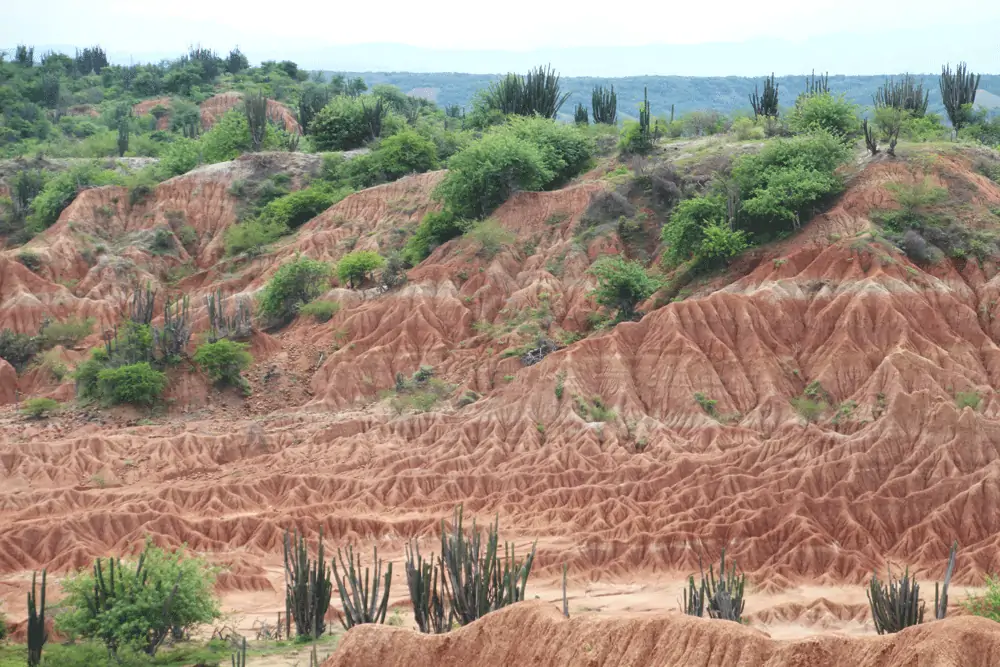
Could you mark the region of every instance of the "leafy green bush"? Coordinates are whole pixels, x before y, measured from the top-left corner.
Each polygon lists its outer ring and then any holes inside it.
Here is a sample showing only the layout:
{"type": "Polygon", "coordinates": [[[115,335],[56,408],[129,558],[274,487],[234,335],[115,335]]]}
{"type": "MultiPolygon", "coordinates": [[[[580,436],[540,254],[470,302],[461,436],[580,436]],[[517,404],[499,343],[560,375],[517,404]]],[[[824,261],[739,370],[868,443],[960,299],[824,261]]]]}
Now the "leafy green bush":
{"type": "Polygon", "coordinates": [[[420,173],[436,169],[439,165],[436,146],[428,139],[412,130],[403,130],[397,134],[382,140],[377,149],[365,155],[358,156],[347,162],[343,167],[346,177],[354,188],[367,188],[381,183],[394,181],[410,173],[420,173]]]}
{"type": "Polygon", "coordinates": [[[242,388],[247,386],[247,382],[242,376],[242,372],[248,368],[253,363],[253,357],[247,350],[249,344],[234,342],[224,338],[216,342],[203,344],[198,347],[194,356],[194,361],[213,382],[242,388]]]}
{"type": "Polygon", "coordinates": [[[245,253],[255,256],[261,254],[265,246],[275,241],[290,231],[285,225],[265,223],[255,218],[229,227],[225,233],[225,246],[227,255],[234,255],[245,253]]]}
{"type": "Polygon", "coordinates": [[[703,237],[696,255],[700,261],[714,263],[725,262],[739,254],[748,247],[746,233],[741,230],[735,230],[727,223],[719,219],[703,227],[703,237]]]}
{"type": "Polygon", "coordinates": [[[30,250],[23,250],[18,253],[17,258],[18,262],[31,271],[37,273],[42,267],[42,261],[38,254],[30,250]]]}
{"type": "Polygon", "coordinates": [[[88,187],[122,184],[122,179],[115,171],[102,169],[98,164],[88,164],[74,167],[64,172],[59,173],[50,178],[42,190],[31,203],[31,222],[40,230],[48,227],[54,223],[62,212],[75,198],[79,190],[88,187]]]}
{"type": "Polygon", "coordinates": [[[949,130],[942,122],[941,115],[928,113],[920,117],[909,116],[904,120],[901,128],[900,137],[905,140],[913,142],[930,142],[943,140],[949,138],[949,130]]]}
{"type": "Polygon", "coordinates": [[[166,387],[167,381],[165,374],[152,368],[148,362],[138,363],[100,370],[97,374],[97,390],[101,398],[109,404],[153,405],[160,397],[166,387]]]}
{"type": "Polygon", "coordinates": [[[734,119],[731,130],[737,139],[741,141],[754,140],[763,140],[765,137],[764,127],[759,123],[748,117],[742,117],[734,119]]]}
{"type": "Polygon", "coordinates": [[[426,213],[414,234],[408,239],[402,254],[404,260],[411,266],[415,266],[428,256],[433,248],[464,233],[469,228],[469,223],[464,220],[457,219],[455,215],[447,211],[426,213]]]}
{"type": "Polygon", "coordinates": [[[630,321],[635,318],[637,305],[655,292],[658,286],[655,280],[650,277],[642,265],[637,262],[629,261],[617,255],[600,258],[587,271],[597,278],[598,284],[593,294],[597,302],[606,307],[617,311],[617,321],[630,321]]]}
{"type": "Polygon", "coordinates": [[[488,133],[479,141],[473,143],[452,157],[449,163],[449,173],[435,191],[435,196],[443,201],[446,209],[456,216],[476,219],[485,217],[517,190],[539,191],[553,180],[555,175],[546,167],[545,160],[539,147],[509,133],[488,133]]]}
{"type": "MultiPolygon", "coordinates": [[[[222,116],[198,141],[201,148],[202,161],[207,164],[229,161],[250,150],[251,146],[251,140],[248,120],[242,108],[231,110],[222,116]]],[[[271,123],[267,123],[265,127],[265,134],[262,146],[262,150],[274,150],[281,146],[279,134],[271,123]]]]}
{"type": "Polygon", "coordinates": [[[496,221],[492,219],[488,219],[470,228],[465,234],[479,246],[478,255],[488,259],[493,258],[500,250],[512,244],[516,238],[514,234],[504,228],[496,221]]]}
{"type": "Polygon", "coordinates": [[[318,322],[327,322],[340,310],[340,306],[339,302],[318,299],[302,305],[299,309],[299,314],[305,316],[311,316],[318,322]]]}
{"type": "Polygon", "coordinates": [[[367,279],[374,279],[374,271],[385,266],[385,259],[373,251],[365,250],[359,250],[347,254],[337,263],[337,275],[341,283],[348,283],[351,289],[361,284],[367,279]]]}
{"type": "Polygon", "coordinates": [[[38,339],[39,345],[43,348],[49,348],[59,345],[66,347],[72,346],[92,333],[94,322],[93,317],[82,320],[72,318],[62,322],[49,321],[39,331],[38,339]]]}
{"type": "Polygon", "coordinates": [[[318,112],[311,122],[309,128],[314,147],[320,151],[330,151],[349,150],[361,147],[371,138],[370,128],[365,122],[361,99],[342,95],[334,98],[318,112]]]}
{"type": "Polygon", "coordinates": [[[625,120],[621,132],[618,147],[623,154],[632,155],[643,155],[649,153],[652,148],[652,143],[648,134],[643,133],[640,123],[630,120],[625,120]]]}
{"type": "Polygon", "coordinates": [[[849,158],[849,151],[843,143],[827,132],[816,132],[811,134],[768,142],[758,153],[743,156],[735,162],[732,172],[732,177],[741,195],[741,227],[752,233],[765,235],[791,229],[811,216],[820,202],[842,190],[842,180],[834,171],[849,158]]]}
{"type": "Polygon", "coordinates": [[[39,342],[35,337],[21,333],[17,333],[10,329],[2,329],[0,333],[0,358],[10,363],[19,373],[39,350],[39,342]]]}
{"type": "Polygon", "coordinates": [[[199,141],[202,151],[203,160],[207,164],[229,161],[250,150],[251,140],[248,122],[244,113],[237,109],[233,109],[223,115],[199,141]]]}
{"type": "Polygon", "coordinates": [[[984,617],[1000,623],[1000,577],[993,575],[985,575],[985,585],[986,591],[981,595],[970,595],[968,599],[960,603],[964,610],[971,615],[984,617]]]}
{"type": "Polygon", "coordinates": [[[981,402],[981,397],[978,392],[973,390],[971,391],[958,392],[955,397],[955,403],[959,410],[962,410],[966,407],[970,407],[973,411],[977,410],[981,402]]]}
{"type": "MultiPolygon", "coordinates": [[[[61,604],[64,610],[57,617],[57,627],[62,631],[79,637],[99,639],[114,656],[122,649],[134,648],[152,656],[173,631],[184,632],[220,617],[219,604],[214,592],[215,571],[204,559],[181,550],[166,551],[147,543],[140,575],[136,562],[123,561],[120,568],[116,567],[116,578],[108,609],[102,609],[92,603],[95,587],[95,576],[92,570],[81,571],[61,582],[65,595],[61,604]]],[[[105,581],[111,586],[105,572],[105,581]]]]}
{"type": "Polygon", "coordinates": [[[258,314],[275,324],[284,324],[292,320],[298,312],[301,305],[308,303],[326,290],[332,270],[328,264],[305,257],[298,256],[280,267],[258,296],[258,314]]]}
{"type": "Polygon", "coordinates": [[[52,414],[58,412],[61,408],[61,404],[56,400],[49,398],[40,397],[38,398],[32,398],[27,400],[23,403],[22,412],[32,419],[42,419],[47,418],[52,414]]]}
{"type": "Polygon", "coordinates": [[[667,244],[666,257],[673,264],[679,264],[691,258],[700,250],[705,234],[705,229],[708,225],[726,218],[727,213],[725,200],[719,195],[693,198],[679,202],[672,213],[669,222],[663,228],[661,235],[663,241],[667,244]]]}
{"type": "Polygon", "coordinates": [[[594,149],[594,143],[587,134],[575,125],[557,123],[540,117],[511,117],[505,125],[491,131],[500,135],[510,135],[523,140],[537,147],[542,157],[544,168],[552,175],[543,187],[548,188],[561,185],[582,171],[589,165],[594,149]]]}
{"type": "Polygon", "coordinates": [[[199,165],[202,153],[200,142],[188,138],[178,137],[160,151],[159,161],[155,168],[160,181],[189,172],[199,165]]]}
{"type": "Polygon", "coordinates": [[[289,229],[294,229],[309,221],[349,194],[351,190],[335,191],[321,185],[315,185],[285,195],[272,200],[265,204],[258,217],[259,221],[276,229],[282,227],[289,229]]]}
{"type": "Polygon", "coordinates": [[[825,131],[841,139],[856,135],[860,126],[857,106],[847,101],[843,94],[836,97],[829,93],[812,95],[800,94],[789,116],[789,125],[793,132],[800,134],[818,131],[825,131]]]}

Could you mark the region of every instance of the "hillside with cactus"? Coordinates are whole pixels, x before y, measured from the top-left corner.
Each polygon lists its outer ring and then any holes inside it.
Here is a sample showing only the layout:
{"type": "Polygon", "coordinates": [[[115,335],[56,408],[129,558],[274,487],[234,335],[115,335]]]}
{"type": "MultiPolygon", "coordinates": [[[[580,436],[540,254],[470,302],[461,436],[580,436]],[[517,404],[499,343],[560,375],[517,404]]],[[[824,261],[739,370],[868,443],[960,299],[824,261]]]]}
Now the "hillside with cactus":
{"type": "MultiPolygon", "coordinates": [[[[60,659],[73,653],[153,665],[196,649],[206,664],[494,664],[525,660],[548,664],[613,664],[624,651],[636,665],[717,664],[719,652],[759,664],[952,664],[956,645],[977,647],[962,665],[990,665],[1000,651],[992,606],[1000,548],[990,506],[997,493],[1000,333],[1000,133],[996,119],[974,108],[977,74],[949,66],[934,85],[949,96],[949,127],[930,111],[927,87],[914,77],[884,81],[869,119],[820,75],[790,96],[775,77],[762,78],[739,119],[671,121],[648,90],[635,120],[624,114],[619,86],[595,85],[576,124],[556,120],[574,105],[559,74],[547,67],[509,75],[483,90],[475,110],[444,109],[385,87],[301,81],[283,64],[244,68],[238,58],[201,54],[167,71],[166,79],[204,57],[221,69],[196,91],[201,100],[124,94],[115,142],[160,133],[161,151],[143,162],[103,154],[97,161],[26,153],[3,166],[5,247],[0,253],[0,593],[12,637],[60,659]],[[272,657],[293,635],[305,642],[295,656],[272,657]],[[150,627],[114,621],[125,606],[150,627]],[[59,622],[45,625],[45,589],[59,622]],[[299,99],[279,91],[288,76],[299,99]]],[[[26,52],[1,67],[33,82],[26,52]]]]}

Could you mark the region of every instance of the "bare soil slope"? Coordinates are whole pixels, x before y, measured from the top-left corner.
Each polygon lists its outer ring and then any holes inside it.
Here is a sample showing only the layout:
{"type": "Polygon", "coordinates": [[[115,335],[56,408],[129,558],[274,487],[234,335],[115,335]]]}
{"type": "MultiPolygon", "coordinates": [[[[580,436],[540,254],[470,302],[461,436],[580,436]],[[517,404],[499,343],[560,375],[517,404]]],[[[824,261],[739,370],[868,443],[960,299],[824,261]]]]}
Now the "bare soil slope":
{"type": "MultiPolygon", "coordinates": [[[[593,282],[586,269],[603,252],[630,252],[615,235],[582,236],[581,219],[593,196],[608,187],[598,171],[556,192],[517,194],[494,215],[517,238],[492,257],[466,237],[439,246],[395,292],[329,290],[342,309],[326,324],[302,318],[280,332],[254,334],[251,399],[220,392],[188,366],[174,370],[165,415],[74,409],[43,423],[27,422],[9,407],[0,413],[0,572],[20,597],[24,571],[44,567],[63,571],[141,544],[145,536],[210,553],[230,568],[219,582],[223,590],[273,591],[283,532],[292,527],[339,542],[378,543],[382,553],[398,557],[407,538],[432,536],[458,503],[481,519],[499,512],[506,536],[539,544],[537,572],[543,581],[566,562],[576,583],[677,579],[726,548],[763,594],[809,585],[855,585],[888,562],[912,567],[923,578],[940,578],[951,541],[962,545],[954,583],[969,586],[1000,567],[1000,516],[986,509],[1000,501],[1000,336],[998,267],[972,259],[917,265],[872,232],[871,209],[894,204],[885,184],[932,177],[983,221],[1000,202],[1000,187],[980,176],[960,154],[925,164],[883,161],[868,164],[836,204],[789,240],[751,253],[725,275],[691,285],[691,295],[659,307],[651,299],[642,321],[588,333],[593,282]],[[423,365],[452,387],[449,397],[423,413],[398,409],[383,395],[423,365]],[[831,407],[814,422],[806,422],[789,401],[819,385],[831,407]],[[519,355],[540,333],[567,343],[536,365],[524,366],[519,355]],[[981,396],[977,410],[955,402],[961,391],[981,396]],[[605,422],[593,418],[597,401],[615,411],[605,422]],[[696,394],[717,402],[711,415],[696,401],[696,394]],[[469,390],[478,400],[458,401],[469,390]]],[[[9,252],[0,254],[0,326],[33,333],[44,317],[92,316],[105,328],[119,318],[136,283],[191,297],[198,332],[207,327],[202,297],[215,290],[252,296],[284,260],[299,252],[333,262],[354,247],[390,251],[435,203],[430,196],[441,172],[410,177],[345,198],[261,258],[223,258],[222,233],[236,218],[231,182],[279,169],[302,175],[319,165],[282,163],[264,155],[203,169],[168,181],[133,206],[120,188],[85,191],[53,227],[29,244],[43,265],[32,273],[9,252]],[[154,228],[193,227],[197,239],[166,254],[151,253],[147,242],[154,228]]],[[[794,619],[859,621],[867,613],[860,598],[826,604],[818,599],[753,612],[761,623],[794,619]]],[[[16,378],[21,395],[72,396],[72,380],[55,381],[37,369],[16,378]]],[[[64,356],[71,367],[99,337],[96,333],[64,356]]],[[[620,632],[665,632],[667,620],[620,632]]],[[[552,633],[583,632],[581,624],[555,624],[552,633]]],[[[761,656],[781,652],[761,638],[761,656]]],[[[844,643],[843,656],[868,655],[844,643]]],[[[0,367],[5,388],[12,372],[0,367]]]]}

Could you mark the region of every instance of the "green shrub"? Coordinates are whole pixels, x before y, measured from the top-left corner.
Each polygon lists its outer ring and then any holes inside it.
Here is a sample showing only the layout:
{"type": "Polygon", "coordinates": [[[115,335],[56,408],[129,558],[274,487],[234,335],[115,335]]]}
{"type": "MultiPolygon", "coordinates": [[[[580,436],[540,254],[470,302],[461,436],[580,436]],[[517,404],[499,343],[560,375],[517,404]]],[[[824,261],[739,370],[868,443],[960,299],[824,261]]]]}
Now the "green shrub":
{"type": "Polygon", "coordinates": [[[602,257],[592,265],[588,271],[597,278],[598,285],[593,294],[597,302],[606,307],[617,311],[617,321],[629,321],[635,318],[637,305],[655,292],[658,286],[655,280],[651,278],[640,263],[626,260],[620,256],[602,257]]]}
{"type": "Polygon", "coordinates": [[[74,167],[51,177],[40,192],[31,203],[31,219],[38,229],[44,229],[56,222],[63,210],[70,205],[82,188],[118,184],[122,184],[122,178],[115,171],[102,169],[98,164],[88,164],[74,167]]]}
{"type": "Polygon", "coordinates": [[[39,345],[43,348],[49,348],[59,345],[66,347],[71,347],[92,333],[94,318],[88,318],[84,320],[72,319],[61,322],[48,322],[40,329],[38,337],[39,345]]]}
{"type": "Polygon", "coordinates": [[[900,138],[912,142],[929,142],[945,140],[950,136],[949,130],[942,122],[941,115],[928,113],[920,117],[907,116],[904,120],[901,127],[900,138]]]}
{"type": "Polygon", "coordinates": [[[828,407],[826,403],[811,397],[804,395],[790,399],[793,407],[807,423],[814,423],[819,419],[828,407]]]}
{"type": "Polygon", "coordinates": [[[622,129],[619,140],[618,148],[623,154],[632,155],[643,155],[649,153],[652,148],[652,144],[649,135],[643,133],[640,123],[630,120],[625,120],[622,129]]]}
{"type": "Polygon", "coordinates": [[[258,217],[259,221],[274,229],[282,228],[294,229],[309,221],[349,194],[350,190],[334,191],[322,186],[317,185],[290,193],[272,200],[264,205],[258,217]]]}
{"type": "Polygon", "coordinates": [[[404,260],[413,267],[426,258],[435,247],[464,233],[469,227],[469,222],[459,219],[449,211],[427,212],[413,236],[408,239],[402,254],[404,260]]]}
{"type": "Polygon", "coordinates": [[[800,94],[789,116],[789,125],[792,131],[799,134],[823,131],[840,138],[846,138],[856,135],[860,126],[857,106],[847,101],[844,95],[835,97],[829,93],[812,95],[800,94]]]}
{"type": "Polygon", "coordinates": [[[242,373],[252,364],[253,358],[247,350],[249,344],[234,342],[224,338],[216,342],[203,344],[198,347],[194,356],[194,361],[213,382],[243,388],[247,386],[246,380],[242,377],[242,373]]]}
{"type": "Polygon", "coordinates": [[[61,404],[57,401],[53,399],[40,397],[41,398],[31,398],[23,402],[22,412],[32,419],[44,419],[57,412],[61,409],[61,404]]]}
{"type": "Polygon", "coordinates": [[[966,406],[974,410],[978,410],[981,400],[979,393],[974,390],[963,392],[958,392],[955,397],[955,403],[959,410],[963,410],[966,406]]]}
{"type": "Polygon", "coordinates": [[[763,140],[765,137],[765,132],[763,126],[759,123],[748,117],[742,117],[734,119],[731,130],[737,139],[741,141],[756,140],[763,140]]]}
{"type": "Polygon", "coordinates": [[[298,311],[300,315],[313,317],[316,321],[321,323],[329,321],[333,316],[339,312],[340,308],[339,302],[317,299],[301,306],[298,311]]]}
{"type": "Polygon", "coordinates": [[[18,253],[17,258],[18,262],[31,271],[37,273],[42,267],[42,261],[38,254],[29,250],[23,250],[18,253]]]}
{"type": "Polygon", "coordinates": [[[374,279],[374,270],[382,268],[385,264],[385,259],[373,251],[365,250],[359,250],[347,254],[337,263],[337,275],[341,283],[348,283],[352,289],[361,284],[367,279],[374,279]]]}
{"type": "Polygon", "coordinates": [[[735,162],[731,176],[739,190],[741,198],[740,227],[754,234],[770,235],[791,229],[802,222],[807,221],[820,202],[842,190],[842,180],[834,171],[849,158],[849,152],[845,145],[828,132],[816,133],[768,142],[758,153],[743,156],[735,162]]]}
{"type": "Polygon", "coordinates": [[[554,121],[538,117],[511,117],[505,125],[490,131],[500,135],[510,135],[523,140],[537,147],[542,157],[544,168],[552,175],[543,187],[550,188],[564,183],[585,169],[590,163],[594,148],[593,142],[584,131],[575,125],[558,123],[554,121]]]}
{"type": "Polygon", "coordinates": [[[188,138],[177,138],[161,150],[158,163],[155,168],[157,176],[162,180],[187,173],[197,167],[201,161],[201,143],[188,138]]]}
{"type": "MultiPolygon", "coordinates": [[[[249,124],[245,113],[240,107],[226,113],[199,139],[202,161],[207,164],[222,162],[233,160],[241,154],[250,151],[251,143],[249,124]]],[[[262,150],[273,150],[281,145],[276,131],[273,125],[268,123],[265,130],[265,136],[262,146],[262,150]]]]}
{"type": "Polygon", "coordinates": [[[443,201],[446,209],[456,216],[477,219],[484,218],[517,190],[537,191],[542,189],[556,177],[545,165],[545,160],[539,147],[509,133],[488,133],[479,141],[473,143],[452,157],[449,163],[449,173],[435,191],[435,196],[443,201]]]}
{"type": "Polygon", "coordinates": [[[346,163],[345,170],[352,186],[358,188],[370,187],[381,183],[394,181],[411,173],[422,173],[438,168],[439,164],[437,148],[432,141],[412,130],[407,129],[382,140],[377,149],[366,155],[359,156],[346,163]]]}
{"type": "MultiPolygon", "coordinates": [[[[65,596],[61,603],[63,610],[57,617],[57,626],[61,631],[84,638],[101,640],[114,657],[119,650],[132,648],[154,656],[164,639],[174,632],[184,633],[220,617],[219,604],[214,592],[215,570],[204,559],[182,550],[166,551],[147,543],[143,559],[142,576],[138,574],[136,562],[124,561],[116,570],[116,579],[108,608],[102,609],[92,604],[95,586],[95,576],[92,570],[84,570],[62,581],[65,596]]],[[[107,578],[107,562],[103,566],[107,578]]]]}
{"type": "Polygon", "coordinates": [[[2,329],[0,333],[0,357],[9,363],[19,372],[32,360],[39,349],[39,343],[36,337],[20,333],[16,333],[10,329],[2,329]]]}
{"type": "Polygon", "coordinates": [[[984,617],[994,621],[1000,622],[1000,577],[988,574],[985,578],[985,585],[986,591],[981,595],[970,595],[968,599],[960,603],[964,610],[971,615],[984,617]]]}
{"type": "Polygon", "coordinates": [[[876,209],[872,214],[872,219],[890,231],[903,232],[909,229],[920,229],[928,225],[937,226],[944,222],[934,211],[934,207],[947,201],[948,197],[948,188],[936,186],[928,177],[911,184],[903,183],[890,183],[885,186],[894,196],[899,209],[876,209]]]}
{"type": "Polygon", "coordinates": [[[98,382],[98,373],[106,367],[108,358],[104,348],[96,348],[91,351],[90,358],[78,363],[73,373],[77,396],[83,399],[99,399],[98,382]]]}
{"type": "Polygon", "coordinates": [[[718,401],[709,397],[701,392],[696,392],[694,395],[694,399],[704,412],[710,416],[715,417],[717,416],[717,405],[718,401]]]}
{"type": "Polygon", "coordinates": [[[291,231],[284,225],[266,223],[256,219],[252,219],[229,227],[224,234],[226,252],[229,256],[245,253],[255,256],[261,254],[265,246],[275,241],[291,231]]]}
{"type": "Polygon", "coordinates": [[[152,254],[157,255],[170,254],[175,248],[174,236],[170,229],[166,227],[160,227],[154,230],[153,238],[150,240],[149,249],[152,254]]]}
{"type": "Polygon", "coordinates": [[[318,112],[310,124],[309,130],[315,149],[321,151],[351,150],[363,146],[371,137],[370,129],[365,122],[361,99],[345,96],[337,96],[318,112]]]}
{"type": "Polygon", "coordinates": [[[292,320],[298,312],[300,307],[326,291],[332,271],[328,264],[305,257],[298,256],[280,267],[258,296],[258,313],[264,318],[277,325],[284,324],[292,320]]]}
{"type": "Polygon", "coordinates": [[[479,246],[478,254],[484,258],[491,259],[502,249],[512,244],[515,240],[515,235],[503,227],[496,220],[488,219],[471,228],[464,234],[479,246]]]}
{"type": "Polygon", "coordinates": [[[166,387],[167,381],[165,374],[152,368],[147,361],[113,368],[104,368],[97,373],[97,390],[101,398],[109,404],[153,405],[160,397],[166,387]]]}
{"type": "Polygon", "coordinates": [[[698,253],[704,240],[706,227],[715,222],[725,220],[727,213],[725,200],[718,196],[707,196],[684,200],[678,203],[671,215],[669,222],[663,228],[661,235],[663,241],[667,244],[666,257],[674,265],[687,261],[698,253]]]}
{"type": "Polygon", "coordinates": [[[746,233],[741,230],[734,230],[728,223],[718,220],[706,225],[703,229],[703,237],[698,249],[697,254],[699,261],[709,263],[724,263],[742,252],[748,247],[746,233]]]}

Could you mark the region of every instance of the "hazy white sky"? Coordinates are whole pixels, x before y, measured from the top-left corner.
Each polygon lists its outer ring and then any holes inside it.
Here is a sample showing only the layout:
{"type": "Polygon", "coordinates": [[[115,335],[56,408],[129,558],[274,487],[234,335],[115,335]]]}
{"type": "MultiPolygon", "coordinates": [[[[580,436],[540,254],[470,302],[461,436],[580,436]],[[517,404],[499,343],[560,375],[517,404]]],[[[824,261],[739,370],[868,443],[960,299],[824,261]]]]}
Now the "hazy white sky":
{"type": "MultiPolygon", "coordinates": [[[[114,54],[171,54],[181,52],[188,44],[199,43],[223,52],[236,43],[255,61],[288,47],[299,53],[352,44],[392,43],[441,49],[525,50],[556,47],[737,42],[772,36],[800,43],[834,33],[855,33],[846,49],[856,49],[878,41],[883,31],[939,29],[942,39],[954,48],[963,45],[965,25],[981,30],[990,25],[994,36],[1000,33],[1000,3],[993,0],[872,0],[853,4],[840,0],[771,0],[765,3],[731,0],[673,2],[633,0],[618,3],[557,0],[505,0],[499,3],[476,0],[332,0],[279,2],[275,0],[169,0],[155,3],[138,0],[41,0],[37,2],[11,2],[4,8],[0,31],[0,46],[9,47],[19,42],[50,45],[82,45],[99,43],[114,54]]],[[[303,62],[304,67],[335,67],[335,63],[303,62]]],[[[991,72],[1000,71],[1000,64],[979,66],[991,72]]],[[[1000,60],[1000,46],[995,38],[991,48],[1000,60]]]]}

